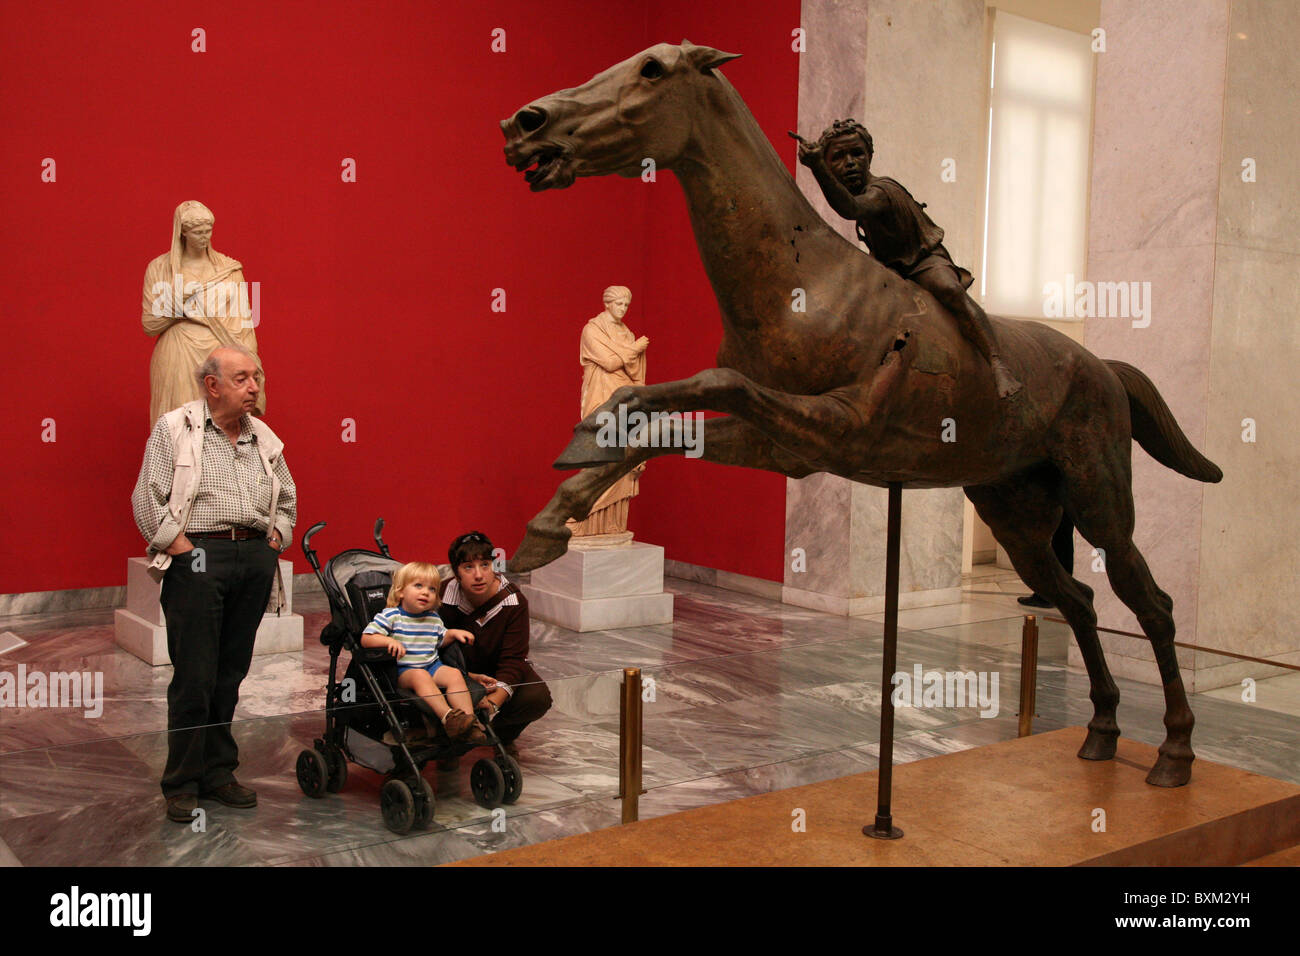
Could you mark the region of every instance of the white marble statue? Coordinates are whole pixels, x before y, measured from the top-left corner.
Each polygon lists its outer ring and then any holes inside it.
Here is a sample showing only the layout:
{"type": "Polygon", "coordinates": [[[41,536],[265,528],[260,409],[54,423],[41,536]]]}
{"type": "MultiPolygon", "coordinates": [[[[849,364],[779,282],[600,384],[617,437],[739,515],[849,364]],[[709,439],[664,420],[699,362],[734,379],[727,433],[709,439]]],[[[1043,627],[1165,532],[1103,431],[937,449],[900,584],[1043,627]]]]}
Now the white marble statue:
{"type": "MultiPolygon", "coordinates": [[[[603,293],[604,310],[586,323],[581,336],[580,355],[583,372],[580,409],[583,419],[609,399],[615,390],[624,385],[644,385],[646,381],[646,350],[650,341],[646,336],[636,337],[623,321],[633,296],[627,287],[610,285],[603,293]]],[[[630,499],[638,493],[639,478],[645,467],[643,462],[603,493],[583,522],[568,521],[568,526],[572,532],[571,546],[617,545],[632,541],[632,534],[626,530],[630,499]]]]}
{"type": "MultiPolygon", "coordinates": [[[[146,333],[157,338],[150,365],[150,425],[163,414],[201,395],[193,372],[217,346],[236,344],[258,354],[251,300],[240,262],[211,248],[213,212],[196,200],[181,203],[174,212],[171,249],[150,262],[144,275],[142,321],[146,333]]],[[[265,382],[254,413],[260,416],[265,410],[265,382]]],[[[263,374],[259,359],[258,374],[263,374]]]]}

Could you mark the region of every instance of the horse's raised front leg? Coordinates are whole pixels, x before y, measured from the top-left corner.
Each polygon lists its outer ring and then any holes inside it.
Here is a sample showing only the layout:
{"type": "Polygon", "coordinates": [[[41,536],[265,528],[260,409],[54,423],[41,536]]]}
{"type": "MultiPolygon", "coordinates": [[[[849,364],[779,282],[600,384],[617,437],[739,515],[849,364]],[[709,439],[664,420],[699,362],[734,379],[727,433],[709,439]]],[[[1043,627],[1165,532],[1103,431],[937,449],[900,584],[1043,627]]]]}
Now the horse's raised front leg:
{"type": "Polygon", "coordinates": [[[692,412],[705,409],[726,412],[749,423],[779,446],[805,461],[818,461],[842,449],[845,437],[851,432],[860,440],[883,428],[887,406],[906,377],[914,349],[908,347],[910,332],[900,332],[892,349],[888,350],[868,380],[817,395],[795,395],[762,386],[731,368],[706,369],[685,380],[645,386],[624,386],[575,427],[573,439],[553,465],[558,469],[585,468],[623,461],[625,450],[645,442],[633,426],[644,419],[647,430],[656,415],[692,412]]]}
{"type": "MultiPolygon", "coordinates": [[[[525,537],[509,563],[510,571],[525,572],[542,566],[564,554],[571,533],[565,522],[570,518],[582,521],[603,492],[639,464],[653,457],[684,453],[686,446],[682,435],[670,431],[683,428],[681,420],[660,420],[651,427],[663,431],[652,444],[659,446],[619,449],[626,458],[618,463],[586,469],[562,482],[548,504],[528,524],[525,537]]],[[[711,462],[776,472],[791,477],[805,477],[813,472],[806,465],[781,452],[767,437],[748,424],[731,417],[705,419],[698,437],[702,459],[711,462]]]]}

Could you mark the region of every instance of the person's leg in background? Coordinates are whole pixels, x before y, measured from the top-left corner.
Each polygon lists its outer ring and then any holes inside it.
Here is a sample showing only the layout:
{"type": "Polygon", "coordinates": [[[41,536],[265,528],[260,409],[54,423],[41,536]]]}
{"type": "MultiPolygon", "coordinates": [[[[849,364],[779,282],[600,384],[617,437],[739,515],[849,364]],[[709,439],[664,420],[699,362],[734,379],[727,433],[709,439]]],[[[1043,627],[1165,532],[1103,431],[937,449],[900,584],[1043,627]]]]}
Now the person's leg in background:
{"type": "MultiPolygon", "coordinates": [[[[1059,524],[1053,535],[1051,544],[1053,552],[1068,574],[1073,574],[1074,559],[1073,524],[1068,516],[1063,515],[1059,524]]],[[[1018,603],[1028,607],[1049,608],[1055,607],[1052,603],[1035,592],[1030,595],[1019,598],[1018,603]]]]}

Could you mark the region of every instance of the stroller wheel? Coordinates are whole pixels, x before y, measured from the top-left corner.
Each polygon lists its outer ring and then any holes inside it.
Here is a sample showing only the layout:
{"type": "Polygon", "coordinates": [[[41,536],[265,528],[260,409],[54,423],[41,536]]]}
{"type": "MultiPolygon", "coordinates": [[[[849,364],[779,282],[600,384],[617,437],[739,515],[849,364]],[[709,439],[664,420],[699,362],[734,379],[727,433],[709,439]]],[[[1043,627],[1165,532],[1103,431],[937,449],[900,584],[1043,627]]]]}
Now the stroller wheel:
{"type": "Polygon", "coordinates": [[[471,790],[477,803],[486,808],[493,809],[500,805],[506,792],[506,784],[502,768],[492,760],[484,758],[477,760],[471,770],[470,779],[471,790]]]}
{"type": "Polygon", "coordinates": [[[324,795],[328,774],[324,758],[317,750],[304,750],[299,753],[296,765],[296,774],[299,785],[304,794],[313,798],[319,798],[324,795]]]}
{"type": "Polygon", "coordinates": [[[429,782],[421,776],[418,780],[419,786],[419,793],[415,794],[416,808],[415,807],[414,825],[415,829],[428,829],[433,823],[435,800],[434,792],[429,782]]]}
{"type": "Polygon", "coordinates": [[[495,762],[502,772],[504,779],[504,792],[500,802],[507,805],[514,804],[522,793],[523,786],[522,773],[518,763],[511,757],[506,755],[496,757],[495,762]]]}
{"type": "Polygon", "coordinates": [[[348,763],[340,747],[326,743],[323,754],[328,771],[328,776],[325,788],[329,793],[337,793],[343,788],[348,778],[348,763]]]}
{"type": "Polygon", "coordinates": [[[411,790],[405,781],[390,778],[382,787],[380,796],[381,812],[386,826],[394,833],[405,834],[410,830],[415,820],[415,802],[411,790]]]}

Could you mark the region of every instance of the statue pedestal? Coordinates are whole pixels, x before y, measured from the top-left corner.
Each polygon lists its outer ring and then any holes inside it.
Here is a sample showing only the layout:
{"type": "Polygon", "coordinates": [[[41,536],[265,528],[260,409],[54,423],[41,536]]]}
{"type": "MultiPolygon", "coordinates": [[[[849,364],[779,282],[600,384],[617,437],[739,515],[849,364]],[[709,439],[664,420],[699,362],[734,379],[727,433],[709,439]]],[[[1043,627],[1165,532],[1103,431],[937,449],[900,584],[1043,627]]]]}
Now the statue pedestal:
{"type": "MultiPolygon", "coordinates": [[[[162,582],[155,582],[148,572],[148,563],[143,557],[128,559],[127,586],[127,608],[117,608],[114,617],[115,642],[120,647],[153,666],[169,665],[171,661],[168,651],[165,621],[159,599],[162,582]]],[[[265,614],[258,629],[253,655],[303,650],[304,621],[301,615],[292,613],[292,562],[281,559],[279,564],[284,586],[285,609],[280,615],[265,614]]]]}
{"type": "Polygon", "coordinates": [[[572,548],[560,558],[532,572],[529,583],[521,587],[533,617],[577,631],[589,631],[671,623],[674,597],[663,591],[664,548],[640,542],[633,542],[622,546],[592,549],[572,548]]]}
{"type": "Polygon", "coordinates": [[[900,841],[864,838],[878,772],[856,774],[677,812],[673,806],[707,800],[703,787],[692,791],[689,784],[654,791],[642,803],[663,816],[484,855],[455,864],[475,866],[843,866],[872,867],[1185,866],[1293,865],[1300,842],[1300,786],[1197,758],[1189,786],[1167,791],[1143,782],[1157,755],[1156,748],[1120,737],[1117,760],[1087,761],[1074,756],[1087,731],[1070,727],[904,763],[894,769],[895,815],[906,835],[900,841]],[[818,825],[803,832],[790,828],[791,807],[803,808],[818,825]],[[1110,829],[1095,833],[1090,825],[1103,807],[1110,829]]]}

